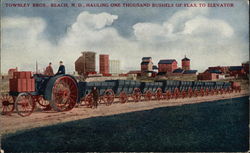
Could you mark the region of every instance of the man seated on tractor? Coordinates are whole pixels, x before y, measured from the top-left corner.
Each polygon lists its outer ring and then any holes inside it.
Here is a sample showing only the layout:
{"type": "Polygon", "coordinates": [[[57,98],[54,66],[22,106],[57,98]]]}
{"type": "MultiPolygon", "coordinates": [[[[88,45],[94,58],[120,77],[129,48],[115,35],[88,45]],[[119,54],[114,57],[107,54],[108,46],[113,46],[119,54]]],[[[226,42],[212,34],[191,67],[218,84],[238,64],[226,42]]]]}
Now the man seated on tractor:
{"type": "Polygon", "coordinates": [[[49,76],[53,76],[54,74],[52,66],[52,65],[51,61],[48,66],[46,68],[44,72],[44,74],[49,76]]]}
{"type": "Polygon", "coordinates": [[[56,75],[65,74],[65,66],[63,65],[63,61],[60,61],[59,65],[60,64],[57,74],[56,72],[56,75]]]}

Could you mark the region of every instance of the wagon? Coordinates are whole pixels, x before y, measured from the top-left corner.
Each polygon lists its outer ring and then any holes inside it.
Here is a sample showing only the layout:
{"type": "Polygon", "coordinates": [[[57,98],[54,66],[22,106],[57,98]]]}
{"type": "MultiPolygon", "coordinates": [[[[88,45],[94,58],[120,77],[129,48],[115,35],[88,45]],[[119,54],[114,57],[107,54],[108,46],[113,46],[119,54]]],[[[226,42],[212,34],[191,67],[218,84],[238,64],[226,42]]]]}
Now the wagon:
{"type": "Polygon", "coordinates": [[[162,92],[163,83],[161,82],[142,82],[140,88],[141,91],[144,98],[144,100],[149,101],[153,99],[154,97],[156,100],[160,100],[163,99],[163,90],[162,92]]]}
{"type": "Polygon", "coordinates": [[[106,80],[106,82],[112,82],[114,83],[114,87],[113,90],[116,98],[118,98],[120,103],[125,103],[129,101],[129,98],[133,98],[131,99],[135,102],[137,102],[141,100],[141,91],[139,87],[140,87],[140,82],[132,80],[106,80]]]}
{"type": "Polygon", "coordinates": [[[181,80],[179,89],[180,93],[180,96],[181,98],[192,97],[193,93],[193,92],[192,88],[193,82],[189,81],[182,81],[181,80]]]}
{"type": "Polygon", "coordinates": [[[81,98],[80,102],[81,101],[85,101],[84,102],[87,107],[92,107],[93,105],[93,96],[91,92],[94,86],[95,87],[98,89],[99,93],[99,103],[103,103],[107,105],[111,105],[114,101],[115,98],[113,90],[114,86],[114,83],[110,82],[80,82],[78,83],[79,89],[79,94],[81,98]]]}

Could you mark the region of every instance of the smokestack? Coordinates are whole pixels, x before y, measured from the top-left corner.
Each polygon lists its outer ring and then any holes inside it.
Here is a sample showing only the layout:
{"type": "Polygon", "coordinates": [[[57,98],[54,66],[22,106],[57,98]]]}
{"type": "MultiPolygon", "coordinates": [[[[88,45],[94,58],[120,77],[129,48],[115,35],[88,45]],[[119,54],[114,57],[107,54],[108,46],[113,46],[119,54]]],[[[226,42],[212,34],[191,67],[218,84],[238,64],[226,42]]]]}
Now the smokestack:
{"type": "Polygon", "coordinates": [[[36,60],[36,74],[38,74],[38,62],[36,60]]]}

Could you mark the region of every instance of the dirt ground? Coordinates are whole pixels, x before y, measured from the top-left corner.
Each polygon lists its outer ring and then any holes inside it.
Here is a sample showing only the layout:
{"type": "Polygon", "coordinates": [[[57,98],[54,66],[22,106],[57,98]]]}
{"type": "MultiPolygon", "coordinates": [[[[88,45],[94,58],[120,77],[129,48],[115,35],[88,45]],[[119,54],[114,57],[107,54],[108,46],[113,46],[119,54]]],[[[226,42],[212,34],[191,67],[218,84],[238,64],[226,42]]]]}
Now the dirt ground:
{"type": "Polygon", "coordinates": [[[38,111],[33,113],[27,117],[21,117],[15,112],[9,116],[3,115],[0,116],[0,120],[1,128],[0,134],[13,133],[20,130],[34,128],[39,127],[56,124],[65,122],[77,120],[94,117],[101,116],[105,116],[124,113],[139,111],[144,110],[148,110],[161,107],[177,106],[187,104],[199,103],[204,102],[208,102],[223,99],[228,99],[238,97],[247,96],[250,92],[246,90],[242,90],[241,93],[235,93],[209,96],[179,99],[164,100],[156,101],[129,102],[124,104],[119,103],[115,103],[110,106],[107,106],[103,104],[99,105],[97,109],[86,108],[85,106],[80,106],[70,111],[66,112],[44,111],[38,111]]]}

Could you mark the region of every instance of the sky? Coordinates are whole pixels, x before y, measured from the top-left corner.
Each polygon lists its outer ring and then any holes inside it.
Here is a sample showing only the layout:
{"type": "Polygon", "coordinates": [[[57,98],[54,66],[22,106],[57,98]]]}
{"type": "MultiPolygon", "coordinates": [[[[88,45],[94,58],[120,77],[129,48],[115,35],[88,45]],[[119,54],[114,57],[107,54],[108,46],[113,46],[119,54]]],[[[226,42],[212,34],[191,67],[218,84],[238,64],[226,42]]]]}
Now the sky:
{"type": "MultiPolygon", "coordinates": [[[[127,71],[140,69],[141,58],[150,56],[156,66],[160,59],[176,59],[180,68],[181,66],[181,59],[186,55],[191,61],[191,69],[195,69],[202,73],[208,66],[231,65],[241,65],[242,62],[249,60],[249,19],[248,14],[249,10],[248,3],[244,0],[230,0],[219,1],[220,3],[233,3],[235,7],[79,7],[57,8],[47,7],[43,8],[29,7],[25,8],[17,7],[6,7],[6,4],[21,3],[45,3],[48,5],[52,3],[79,3],[83,4],[90,3],[123,3],[168,3],[172,4],[179,3],[200,3],[200,1],[146,0],[135,1],[129,0],[103,0],[99,1],[77,0],[10,0],[3,0],[1,12],[1,36],[2,40],[1,45],[1,64],[2,72],[6,73],[9,68],[17,67],[21,70],[29,70],[34,71],[37,60],[40,69],[45,68],[51,61],[55,70],[57,69],[60,60],[64,61],[68,73],[74,72],[74,63],[83,51],[93,51],[97,53],[96,57],[97,63],[96,71],[98,71],[98,58],[99,54],[109,54],[111,59],[116,59],[121,61],[121,69],[127,71]]],[[[216,3],[218,1],[208,0],[205,3],[216,3]]]]}

